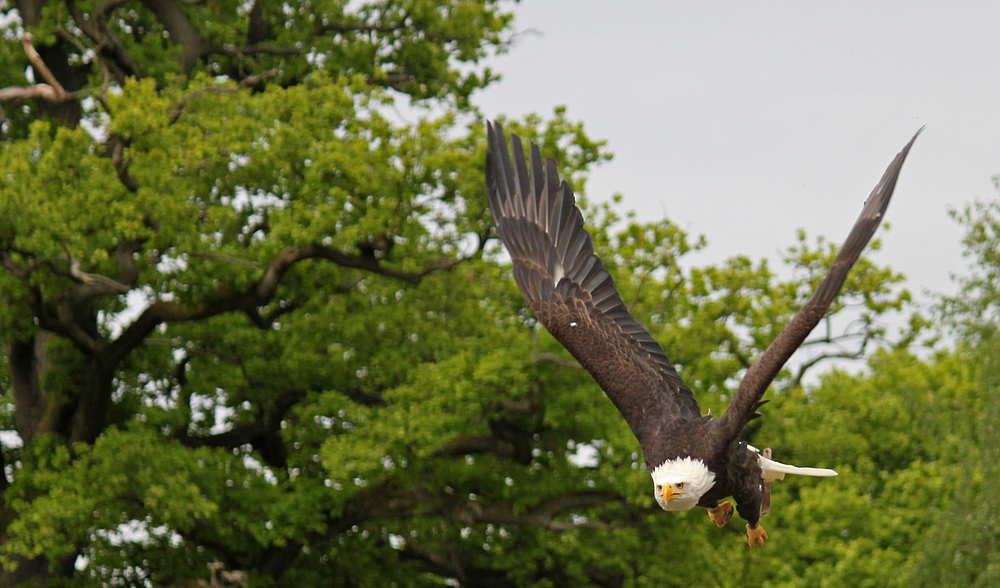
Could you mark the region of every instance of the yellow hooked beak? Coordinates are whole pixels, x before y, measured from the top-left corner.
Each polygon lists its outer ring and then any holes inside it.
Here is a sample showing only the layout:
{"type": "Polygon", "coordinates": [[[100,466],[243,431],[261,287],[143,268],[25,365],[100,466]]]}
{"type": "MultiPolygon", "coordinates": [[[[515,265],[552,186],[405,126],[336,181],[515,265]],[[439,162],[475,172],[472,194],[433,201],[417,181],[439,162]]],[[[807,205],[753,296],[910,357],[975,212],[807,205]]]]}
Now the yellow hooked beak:
{"type": "Polygon", "coordinates": [[[683,496],[683,493],[679,492],[672,484],[667,484],[663,486],[662,493],[664,500],[667,502],[676,498],[683,496]]]}

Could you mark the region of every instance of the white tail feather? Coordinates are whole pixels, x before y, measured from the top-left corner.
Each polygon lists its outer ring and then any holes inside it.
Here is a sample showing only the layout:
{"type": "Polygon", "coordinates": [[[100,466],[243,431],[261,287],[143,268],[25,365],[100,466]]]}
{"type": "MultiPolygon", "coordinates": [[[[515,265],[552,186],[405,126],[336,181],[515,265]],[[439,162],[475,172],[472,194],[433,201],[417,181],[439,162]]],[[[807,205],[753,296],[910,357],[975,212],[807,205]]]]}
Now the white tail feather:
{"type": "Polygon", "coordinates": [[[836,476],[838,473],[832,469],[795,466],[778,462],[763,456],[757,448],[750,446],[748,447],[758,453],[760,465],[765,483],[783,479],[787,474],[822,477],[836,476]]]}

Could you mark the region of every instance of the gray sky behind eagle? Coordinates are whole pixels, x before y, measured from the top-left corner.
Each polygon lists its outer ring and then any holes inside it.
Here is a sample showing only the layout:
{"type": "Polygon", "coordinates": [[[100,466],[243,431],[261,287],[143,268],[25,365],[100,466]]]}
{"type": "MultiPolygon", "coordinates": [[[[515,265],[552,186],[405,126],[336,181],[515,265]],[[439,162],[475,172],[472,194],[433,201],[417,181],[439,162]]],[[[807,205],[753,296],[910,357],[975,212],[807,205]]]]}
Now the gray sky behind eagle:
{"type": "Polygon", "coordinates": [[[973,200],[998,197],[991,178],[1000,171],[1000,3],[880,2],[801,3],[677,2],[550,0],[527,0],[515,7],[516,47],[489,62],[504,78],[478,97],[486,115],[550,114],[556,105],[567,105],[570,118],[583,121],[592,138],[606,139],[616,158],[592,171],[588,195],[599,200],[621,191],[625,209],[634,209],[644,221],[667,217],[693,234],[705,234],[710,246],[692,260],[698,264],[720,261],[737,253],[776,260],[780,251],[795,243],[797,228],[841,242],[888,163],[918,128],[927,125],[905,165],[887,216],[892,230],[880,234],[885,248],[874,259],[906,274],[910,291],[954,292],[950,274],[968,272],[959,245],[963,232],[946,211],[973,200]]]}

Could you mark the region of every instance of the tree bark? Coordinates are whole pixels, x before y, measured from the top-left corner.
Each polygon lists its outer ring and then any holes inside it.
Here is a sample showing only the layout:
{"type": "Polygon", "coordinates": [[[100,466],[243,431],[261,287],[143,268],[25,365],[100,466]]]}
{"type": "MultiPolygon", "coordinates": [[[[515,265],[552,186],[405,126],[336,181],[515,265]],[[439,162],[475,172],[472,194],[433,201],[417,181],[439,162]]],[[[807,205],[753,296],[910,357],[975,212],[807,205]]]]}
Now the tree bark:
{"type": "Polygon", "coordinates": [[[41,383],[43,375],[52,367],[44,350],[44,344],[50,334],[41,332],[26,339],[15,339],[10,343],[7,356],[13,389],[14,402],[16,407],[15,418],[15,428],[23,443],[27,445],[34,439],[47,408],[48,400],[41,383]]]}
{"type": "Polygon", "coordinates": [[[190,75],[200,58],[210,50],[209,45],[191,23],[178,3],[172,0],[143,0],[143,5],[152,12],[168,32],[173,42],[181,46],[180,64],[184,75],[190,75]]]}

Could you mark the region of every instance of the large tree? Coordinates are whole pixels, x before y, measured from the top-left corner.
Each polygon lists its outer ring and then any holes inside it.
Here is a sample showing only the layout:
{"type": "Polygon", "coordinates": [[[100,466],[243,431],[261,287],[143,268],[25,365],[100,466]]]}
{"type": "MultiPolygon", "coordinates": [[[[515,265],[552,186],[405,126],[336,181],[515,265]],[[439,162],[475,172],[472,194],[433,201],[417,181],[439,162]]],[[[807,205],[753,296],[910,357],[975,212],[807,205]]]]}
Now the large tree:
{"type": "MultiPolygon", "coordinates": [[[[798,481],[784,487],[803,500],[799,517],[781,523],[800,550],[788,558],[742,559],[740,575],[719,564],[714,549],[739,547],[736,531],[721,533],[694,515],[666,515],[655,508],[634,437],[590,379],[530,317],[500,257],[486,211],[482,165],[485,146],[473,93],[496,78],[480,61],[510,44],[511,18],[493,1],[431,0],[232,2],[31,0],[18,3],[0,50],[3,146],[0,155],[0,334],[7,359],[0,368],[4,429],[18,434],[3,447],[0,585],[173,585],[207,575],[210,562],[245,571],[255,585],[461,585],[465,586],[741,584],[755,577],[775,582],[808,574],[806,562],[849,540],[836,526],[836,497],[798,481]],[[393,106],[413,103],[417,123],[403,123],[393,106]]],[[[630,306],[671,354],[705,407],[722,408],[736,378],[784,325],[832,260],[832,247],[798,244],[788,252],[795,279],[780,281],[766,264],[738,257],[716,266],[682,270],[684,254],[702,245],[666,220],[640,224],[605,205],[588,207],[596,244],[630,306]]],[[[866,481],[935,457],[897,447],[837,445],[842,431],[825,429],[824,408],[856,414],[866,385],[894,403],[891,382],[831,378],[825,385],[844,392],[804,396],[798,386],[804,369],[831,355],[861,356],[887,335],[879,317],[907,302],[897,274],[862,260],[834,313],[853,312],[853,331],[824,338],[835,344],[779,379],[781,426],[764,439],[805,462],[841,467],[874,452],[881,457],[860,473],[866,481]]],[[[579,190],[587,167],[610,156],[559,110],[548,121],[535,116],[509,125],[558,159],[579,190]]],[[[943,381],[965,381],[960,361],[924,367],[902,351],[883,360],[901,371],[931,370],[943,381]]],[[[860,511],[865,497],[852,480],[844,490],[860,511]]]]}
{"type": "MultiPolygon", "coordinates": [[[[380,331],[349,318],[374,318],[381,298],[395,302],[429,275],[477,256],[486,234],[480,199],[464,197],[481,185],[476,141],[455,127],[473,92],[495,78],[477,62],[504,47],[510,18],[493,2],[209,2],[50,2],[30,0],[7,15],[8,43],[3,45],[4,175],[0,189],[0,286],[7,373],[3,380],[23,449],[5,455],[9,469],[0,532],[6,551],[0,586],[30,578],[69,577],[80,553],[94,553],[90,571],[102,569],[97,544],[121,541],[116,526],[135,521],[205,536],[184,545],[216,545],[207,556],[277,577],[290,565],[306,538],[278,523],[278,536],[249,541],[263,519],[241,526],[207,519],[209,513],[267,511],[242,505],[223,508],[203,491],[212,486],[206,473],[186,469],[195,464],[226,476],[218,448],[255,456],[257,460],[226,459],[244,472],[247,463],[261,464],[253,480],[271,479],[270,468],[286,483],[295,469],[281,426],[304,417],[295,410],[328,392],[353,407],[386,406],[382,389],[403,382],[414,358],[398,357],[398,368],[357,377],[379,349],[380,331]],[[76,468],[97,475],[101,462],[123,475],[73,483],[86,500],[84,527],[39,522],[49,500],[59,516],[69,514],[47,474],[68,481],[76,468]],[[403,127],[384,117],[394,100],[442,107],[456,113],[403,127]],[[137,453],[131,460],[103,445],[116,439],[137,453]],[[223,529],[242,538],[231,544],[216,536],[223,529]],[[181,469],[170,474],[171,451],[181,469]],[[18,74],[30,66],[31,84],[18,74]]],[[[328,506],[305,514],[314,532],[332,515],[328,506]]],[[[147,569],[183,575],[186,567],[160,562],[147,569]]],[[[424,362],[435,352],[430,341],[420,344],[424,362]]],[[[394,329],[412,320],[383,317],[394,329]]],[[[267,491],[249,495],[264,504],[267,491]]]]}

